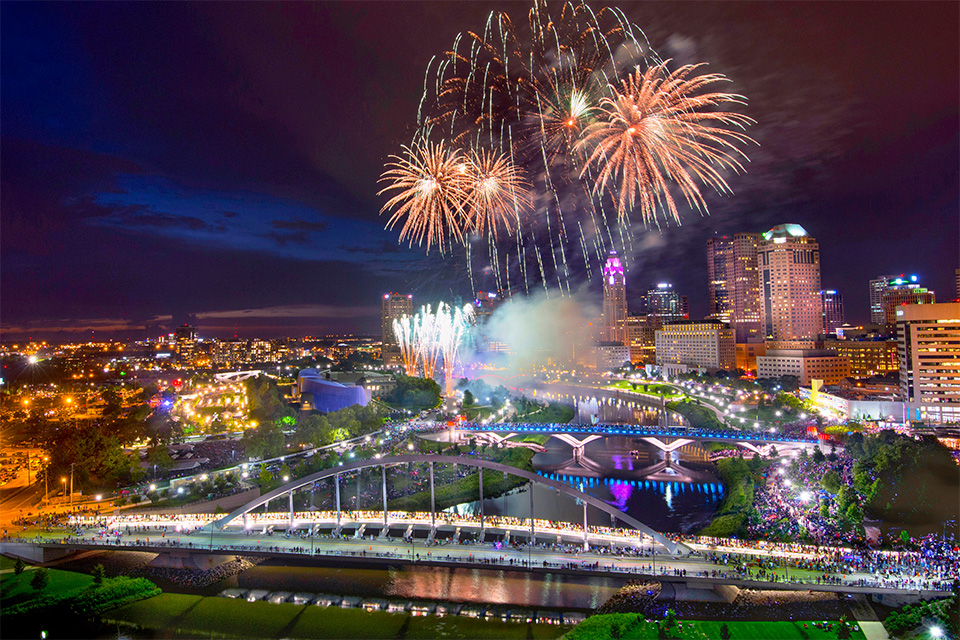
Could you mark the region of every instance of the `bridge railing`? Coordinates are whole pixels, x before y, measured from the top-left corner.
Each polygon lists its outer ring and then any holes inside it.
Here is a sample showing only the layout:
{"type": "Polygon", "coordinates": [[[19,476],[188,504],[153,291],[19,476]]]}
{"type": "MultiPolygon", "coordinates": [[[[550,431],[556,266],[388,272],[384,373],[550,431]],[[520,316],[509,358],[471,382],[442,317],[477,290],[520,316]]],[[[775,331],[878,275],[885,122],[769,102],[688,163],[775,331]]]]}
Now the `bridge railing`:
{"type": "Polygon", "coordinates": [[[501,556],[485,557],[470,553],[466,555],[455,553],[450,547],[434,546],[417,551],[414,546],[409,550],[395,551],[313,548],[263,544],[208,544],[167,540],[157,542],[133,541],[117,539],[112,542],[82,539],[40,542],[5,538],[5,542],[30,543],[45,547],[67,547],[79,549],[113,549],[163,551],[169,550],[275,556],[296,558],[309,557],[329,559],[353,558],[371,560],[388,560],[428,566],[467,565],[478,567],[517,568],[535,571],[565,571],[594,573],[601,575],[628,575],[640,577],[663,577],[686,581],[714,582],[720,584],[732,583],[755,588],[775,584],[779,588],[817,588],[821,590],[863,592],[890,592],[933,597],[953,589],[951,580],[935,580],[919,582],[912,580],[872,580],[833,576],[825,580],[820,577],[786,576],[771,575],[766,581],[742,572],[705,569],[677,575],[669,561],[654,567],[652,558],[649,564],[643,556],[631,564],[616,564],[607,556],[595,556],[598,559],[578,557],[562,562],[541,559],[501,556]]]}
{"type": "Polygon", "coordinates": [[[610,435],[681,437],[693,437],[703,439],[738,440],[812,444],[817,442],[816,438],[807,438],[733,430],[698,429],[691,427],[677,427],[667,428],[608,424],[582,425],[544,423],[492,423],[484,424],[465,422],[456,426],[457,430],[482,432],[495,431],[513,431],[519,433],[576,433],[610,435]]]}

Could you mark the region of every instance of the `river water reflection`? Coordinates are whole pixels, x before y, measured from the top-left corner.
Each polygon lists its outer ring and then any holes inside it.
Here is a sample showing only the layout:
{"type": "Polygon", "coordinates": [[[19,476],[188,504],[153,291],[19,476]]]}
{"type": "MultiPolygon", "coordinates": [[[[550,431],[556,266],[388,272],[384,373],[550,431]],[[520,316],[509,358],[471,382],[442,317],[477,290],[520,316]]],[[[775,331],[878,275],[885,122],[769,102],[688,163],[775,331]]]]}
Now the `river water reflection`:
{"type": "Polygon", "coordinates": [[[417,567],[383,570],[373,569],[274,566],[268,563],[250,569],[216,585],[217,590],[228,588],[257,589],[381,597],[515,605],[564,609],[593,609],[607,600],[623,584],[622,580],[570,576],[534,575],[523,572],[417,567]]]}
{"type": "MultiPolygon", "coordinates": [[[[709,522],[723,495],[723,487],[705,450],[698,444],[688,444],[668,455],[653,445],[638,438],[615,436],[591,441],[584,446],[582,455],[575,455],[571,445],[554,438],[546,442],[546,452],[537,454],[533,460],[534,468],[543,476],[562,482],[599,498],[660,531],[685,533],[697,530],[709,522]]],[[[582,522],[582,506],[551,488],[536,484],[533,489],[534,514],[537,518],[573,522],[582,522]]],[[[484,501],[484,514],[529,517],[531,508],[530,489],[529,484],[508,495],[484,501]]],[[[590,506],[587,516],[591,525],[608,526],[612,524],[610,515],[590,506]]],[[[450,509],[462,513],[478,513],[480,501],[473,501],[450,509]]]]}

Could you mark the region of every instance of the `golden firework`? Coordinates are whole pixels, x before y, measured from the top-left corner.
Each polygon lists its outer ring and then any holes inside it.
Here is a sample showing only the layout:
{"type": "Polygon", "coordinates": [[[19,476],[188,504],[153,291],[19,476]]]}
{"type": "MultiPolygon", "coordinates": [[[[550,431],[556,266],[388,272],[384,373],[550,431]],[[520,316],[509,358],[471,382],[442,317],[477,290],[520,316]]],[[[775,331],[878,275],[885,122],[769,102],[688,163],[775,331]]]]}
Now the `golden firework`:
{"type": "Polygon", "coordinates": [[[501,224],[509,235],[518,227],[521,212],[530,208],[531,202],[529,186],[520,169],[506,154],[483,150],[471,152],[469,166],[469,187],[467,205],[468,230],[481,236],[488,228],[490,234],[496,239],[501,224]]]}
{"type": "Polygon", "coordinates": [[[427,253],[435,243],[442,254],[451,240],[463,243],[466,218],[464,206],[467,201],[470,176],[468,162],[458,150],[450,148],[442,141],[435,144],[425,142],[404,148],[405,156],[394,156],[379,180],[390,183],[377,195],[390,191],[396,191],[380,212],[394,209],[385,227],[391,228],[403,219],[399,240],[426,246],[427,253]]]}
{"type": "Polygon", "coordinates": [[[588,127],[579,145],[589,155],[581,177],[594,165],[597,169],[593,185],[593,193],[609,192],[616,204],[620,220],[627,218],[638,202],[644,223],[656,221],[657,211],[665,208],[674,220],[679,221],[679,213],[666,181],[675,181],[690,206],[704,211],[706,207],[697,179],[721,192],[730,190],[719,169],[744,170],[739,160],[747,157],[737,148],[736,143],[753,142],[747,135],[717,125],[724,125],[742,130],[754,120],[734,112],[708,110],[725,103],[744,104],[745,99],[740,95],[718,92],[702,92],[706,86],[727,79],[721,74],[707,74],[689,77],[700,65],[686,65],[669,74],[664,63],[650,66],[644,73],[639,69],[622,82],[622,90],[612,88],[612,96],[602,99],[599,108],[600,119],[588,127]]]}

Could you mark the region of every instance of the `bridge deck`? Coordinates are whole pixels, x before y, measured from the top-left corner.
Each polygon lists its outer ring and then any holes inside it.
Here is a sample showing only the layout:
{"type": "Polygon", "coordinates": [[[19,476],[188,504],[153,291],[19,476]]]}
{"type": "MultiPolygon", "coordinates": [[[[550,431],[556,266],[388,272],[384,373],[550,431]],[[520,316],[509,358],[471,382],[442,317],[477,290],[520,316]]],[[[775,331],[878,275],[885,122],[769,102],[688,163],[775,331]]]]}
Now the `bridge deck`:
{"type": "MultiPolygon", "coordinates": [[[[486,548],[478,545],[451,545],[427,547],[395,546],[390,551],[382,544],[363,541],[359,543],[364,549],[350,548],[344,542],[325,540],[324,545],[307,552],[308,540],[295,540],[304,550],[277,545],[281,540],[260,540],[258,544],[202,544],[202,533],[195,542],[154,544],[126,541],[119,544],[83,542],[42,542],[35,546],[52,549],[132,551],[162,554],[230,554],[279,559],[298,564],[320,565],[345,564],[367,567],[414,566],[508,570],[576,576],[595,576],[636,579],[647,578],[699,587],[711,587],[715,585],[733,585],[741,588],[826,591],[840,593],[898,595],[926,599],[943,596],[945,591],[930,589],[907,589],[884,585],[862,584],[863,579],[848,579],[839,584],[819,584],[815,581],[795,579],[773,581],[753,579],[728,571],[714,577],[708,568],[675,576],[674,568],[686,568],[690,564],[668,557],[658,557],[655,570],[651,558],[628,559],[592,554],[558,557],[538,549],[530,553],[508,549],[485,553],[486,548]],[[345,545],[342,549],[329,548],[332,545],[345,545]],[[697,575],[704,570],[708,575],[697,575]]],[[[0,543],[0,552],[10,552],[11,542],[0,543]]]]}

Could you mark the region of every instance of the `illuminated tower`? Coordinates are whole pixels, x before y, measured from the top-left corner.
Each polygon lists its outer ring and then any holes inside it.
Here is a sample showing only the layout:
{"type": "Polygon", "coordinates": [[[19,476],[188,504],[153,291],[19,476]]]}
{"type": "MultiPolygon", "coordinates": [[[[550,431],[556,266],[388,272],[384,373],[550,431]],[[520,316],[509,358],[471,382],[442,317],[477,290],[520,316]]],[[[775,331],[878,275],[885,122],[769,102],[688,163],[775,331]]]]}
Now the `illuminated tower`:
{"type": "Polygon", "coordinates": [[[719,320],[723,322],[730,322],[733,314],[732,278],[734,262],[733,249],[733,240],[727,236],[708,238],[707,243],[707,265],[709,308],[708,318],[719,320]]]}
{"type": "Polygon", "coordinates": [[[391,293],[382,295],[381,308],[382,346],[382,356],[385,367],[400,364],[402,360],[400,349],[393,331],[393,320],[408,316],[413,315],[412,295],[408,294],[391,293]]]}
{"type": "Polygon", "coordinates": [[[760,314],[757,257],[757,248],[762,238],[761,233],[738,233],[731,236],[725,236],[707,239],[707,251],[709,310],[709,318],[732,323],[737,343],[760,341],[760,314]]]}
{"type": "Polygon", "coordinates": [[[819,244],[800,225],[789,223],[776,226],[764,234],[758,249],[758,260],[763,336],[768,339],[779,340],[813,340],[822,332],[823,318],[821,295],[819,244]]]}
{"type": "Polygon", "coordinates": [[[882,275],[869,281],[870,322],[874,324],[884,324],[886,320],[886,315],[883,306],[883,294],[893,280],[898,277],[894,275],[882,275]]]}
{"type": "Polygon", "coordinates": [[[602,315],[603,337],[604,341],[618,342],[624,345],[628,344],[627,335],[627,305],[625,291],[625,282],[624,269],[615,250],[611,250],[603,271],[603,308],[602,315]]]}
{"type": "Polygon", "coordinates": [[[838,328],[844,324],[844,312],[842,298],[841,294],[837,291],[833,290],[821,290],[821,295],[823,326],[822,334],[835,334],[838,328]]]}

